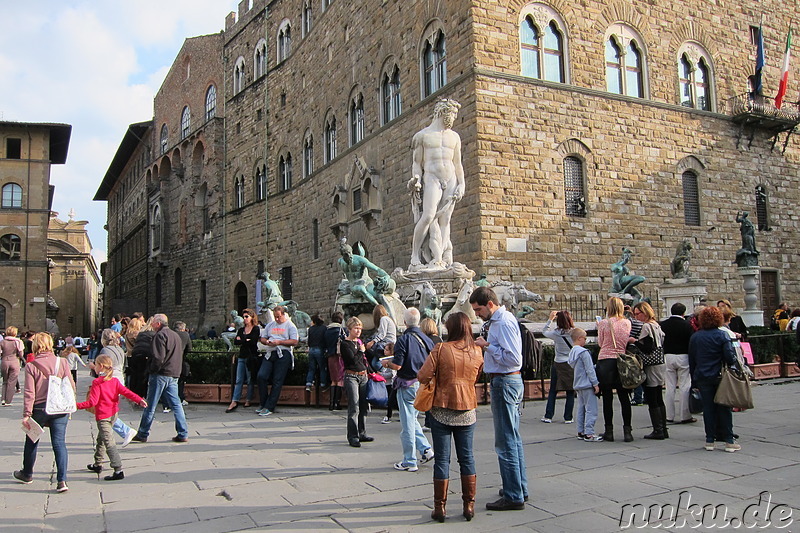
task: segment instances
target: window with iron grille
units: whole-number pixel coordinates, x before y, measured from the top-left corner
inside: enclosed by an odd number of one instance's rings
[[[360,188],[353,190],[352,197],[353,195],[353,212],[356,213],[360,212],[362,209],[362,198],[361,189]]]
[[[287,267],[280,268],[281,284],[281,290],[284,300],[288,300],[292,299],[292,288],[293,284],[292,279],[292,267],[291,266]]]
[[[312,251],[312,255],[314,259],[319,259],[319,219],[313,219],[312,224],[312,245],[313,249]]]
[[[769,227],[768,208],[768,199],[766,189],[763,185],[758,185],[755,190],[756,198],[756,211],[758,227],[759,231],[768,231],[772,228]]]
[[[699,196],[697,175],[691,171],[685,171],[682,176],[683,199],[685,224],[691,226],[700,226],[700,221]]]
[[[181,305],[182,301],[182,272],[180,268],[177,268],[174,273],[174,288],[175,292],[174,299],[176,305]]]
[[[583,166],[583,161],[577,157],[573,156],[569,156],[564,159],[563,165],[565,196],[565,206],[567,215],[573,216],[586,217],[586,205],[584,185]]]
[[[200,295],[198,303],[198,309],[200,313],[205,313],[206,309],[206,296],[207,298],[206,289],[206,280],[200,280]]]

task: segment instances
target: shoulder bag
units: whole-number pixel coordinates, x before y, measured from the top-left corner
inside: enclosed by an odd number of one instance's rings
[[[375,407],[384,408],[388,406],[388,392],[385,379],[380,373],[374,372],[369,372],[370,366],[365,356],[363,357],[365,366],[368,370],[368,378],[366,386],[366,401],[371,405]]]
[[[433,405],[436,383],[436,376],[435,374],[427,384],[421,384],[417,391],[414,403],[414,407],[417,411],[424,412],[430,411]],[[438,352],[436,348],[431,353],[428,357],[434,357],[434,352]],[[434,373],[436,370],[437,365],[434,361]]]
[[[622,386],[626,389],[634,389],[646,381],[646,377],[642,363],[638,355],[630,350],[626,352],[619,352],[617,358],[617,368],[619,373]],[[617,349],[613,328],[613,324],[611,324],[611,330],[612,340],[615,350]]]
[[[721,371],[721,380],[714,397],[714,403],[725,406],[743,409],[750,409],[754,408],[750,381],[746,373],[739,368],[728,367],[724,364]]]
[[[429,382],[419,387],[417,391],[414,403],[414,407],[417,411],[424,412],[430,411],[433,405],[436,378],[434,375]]]
[[[50,415],[69,414],[77,411],[75,392],[69,379],[58,376],[60,367],[61,357],[56,356],[56,366],[53,374],[48,377],[48,391],[45,412]]]
[[[642,366],[645,367],[665,364],[665,360],[663,348],[657,334],[653,329],[653,325],[648,324],[649,335],[652,337],[655,347],[650,353],[646,353],[640,350]]]

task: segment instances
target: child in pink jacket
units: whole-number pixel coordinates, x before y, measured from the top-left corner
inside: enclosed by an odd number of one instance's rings
[[[117,379],[113,379],[113,362],[108,355],[100,355],[95,360],[95,370],[99,377],[92,382],[87,401],[76,404],[78,409],[94,408],[95,415],[98,431],[93,463],[86,466],[89,470],[99,474],[102,470],[101,462],[105,451],[114,470],[113,475],[105,476],[103,480],[112,481],[124,479],[121,460],[115,441],[112,427],[116,419],[119,408],[119,398],[120,394],[143,407],[147,407],[147,402],[139,396],[127,388]]]

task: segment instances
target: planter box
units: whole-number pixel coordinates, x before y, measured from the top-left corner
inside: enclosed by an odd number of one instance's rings
[[[793,362],[789,363],[783,363],[783,375],[787,377],[800,377],[800,368]]]
[[[529,380],[524,382],[524,389],[523,398],[527,400],[539,400],[546,396],[547,392],[546,388],[548,384],[547,383],[543,385],[540,380]]]
[[[184,384],[184,392],[187,402],[201,402],[220,403],[220,386],[216,384]]]
[[[781,363],[768,363],[764,364],[751,365],[754,373],[754,379],[757,380],[779,378],[781,375]]]

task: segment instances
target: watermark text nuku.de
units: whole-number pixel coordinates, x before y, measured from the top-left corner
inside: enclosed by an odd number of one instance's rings
[[[687,491],[681,491],[678,496],[677,504],[654,504],[647,506],[640,504],[627,504],[622,506],[619,524],[620,529],[662,528],[667,529],[728,529],[763,530],[767,528],[788,531],[788,527],[793,523],[792,509],[789,505],[773,502],[771,493],[765,491],[760,493],[757,503],[748,504],[740,514],[729,511],[728,506],[724,504],[711,504],[701,505],[691,502],[691,494]]]

